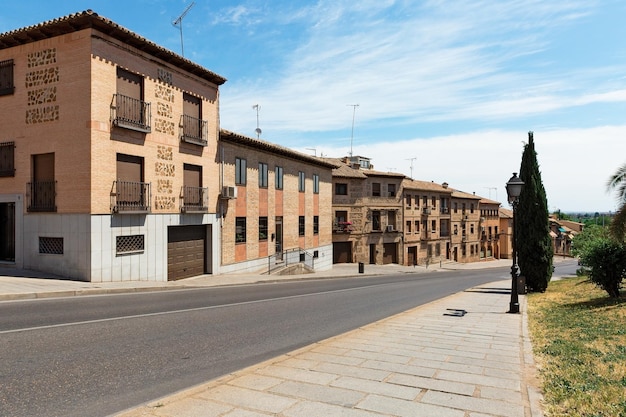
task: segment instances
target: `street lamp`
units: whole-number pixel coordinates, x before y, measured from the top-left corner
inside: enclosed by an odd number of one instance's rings
[[[509,203],[512,205],[513,211],[513,221],[512,244],[512,255],[513,261],[511,269],[512,282],[510,306],[508,313],[519,313],[518,288],[518,277],[519,275],[517,263],[517,256],[516,239],[515,235],[516,231],[516,211],[519,200],[519,196],[525,183],[517,176],[517,173],[513,173],[513,175],[506,184],[506,189]]]

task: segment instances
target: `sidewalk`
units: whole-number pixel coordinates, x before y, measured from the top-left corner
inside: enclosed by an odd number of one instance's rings
[[[367,417],[383,416],[468,417],[542,417],[541,400],[527,327],[526,298],[520,295],[521,314],[507,314],[510,297],[510,278],[468,290],[306,347],[119,414],[118,417],[189,417],[193,416],[238,417],[280,417],[325,416]],[[509,260],[468,264],[447,264],[425,267],[405,267],[397,265],[365,265],[365,274],[359,274],[356,264],[335,265],[331,271],[295,276],[260,276],[256,275],[206,276],[169,283],[118,283],[94,284],[37,277],[27,271],[22,271],[31,278],[3,276],[7,269],[0,268],[0,299],[19,299],[188,287],[243,284],[253,282],[284,279],[315,279],[396,273],[436,273],[442,269],[473,269],[511,265]]]

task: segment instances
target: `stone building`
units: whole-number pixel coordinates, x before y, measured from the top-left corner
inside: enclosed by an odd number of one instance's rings
[[[449,188],[447,183],[439,184],[432,182],[421,181],[405,178],[402,183],[403,209],[403,234],[404,258],[403,265],[425,265],[450,259],[452,246],[451,233],[451,197],[453,190]]]
[[[499,210],[501,203],[486,198],[482,198],[479,203],[480,209],[480,260],[500,259],[500,240],[499,236],[501,231]]]
[[[41,270],[84,281],[162,280],[218,272],[219,218],[217,214],[219,191],[210,182],[220,174],[214,159],[217,150],[219,86],[226,82],[224,78],[171,52],[88,10],[0,35],[0,162],[0,209],[8,218],[0,238],[3,261],[19,267]]]
[[[479,261],[480,257],[481,222],[480,203],[481,197],[471,194],[456,190],[453,190],[451,197],[451,228],[452,232],[451,241],[451,260],[463,263]]]
[[[323,270],[332,268],[332,240],[331,185],[333,164],[265,141],[222,130],[220,136],[219,154],[222,195],[219,208],[223,223],[222,227],[221,272],[250,272],[273,268],[287,264],[302,263],[312,269]]]
[[[356,262],[374,264],[402,263],[402,205],[401,186],[404,175],[395,173],[387,173],[374,170],[370,159],[362,156],[353,156],[336,159],[326,158],[325,160],[334,163],[336,167],[332,172],[332,181],[333,195],[332,199],[333,215],[333,257],[334,263]]]

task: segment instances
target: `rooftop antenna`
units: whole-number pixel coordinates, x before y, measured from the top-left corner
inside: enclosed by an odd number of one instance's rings
[[[259,126],[259,114],[260,106],[257,104],[253,105],[252,108],[256,110],[256,118],[257,126],[255,130],[255,131],[257,135],[257,139],[259,139],[262,132],[262,131]]]
[[[489,190],[489,199],[491,199],[491,190],[495,190],[496,192],[496,202],[497,200],[497,187],[484,187]]]
[[[353,146],[352,148],[353,142],[354,128],[355,116],[356,108],[359,107],[359,104],[350,104],[346,106],[352,106],[353,108],[352,128],[351,135],[350,153],[350,157],[354,156],[353,155]]]
[[[410,160],[411,162],[410,169],[411,173],[410,178],[413,179],[413,162],[418,158],[414,157],[412,158],[408,158],[405,160]]]
[[[179,17],[172,22],[173,26],[178,27],[180,31],[181,47],[181,55],[184,57],[183,33],[182,22],[183,18],[186,16],[189,11],[195,4],[195,2],[192,2],[179,16]]]

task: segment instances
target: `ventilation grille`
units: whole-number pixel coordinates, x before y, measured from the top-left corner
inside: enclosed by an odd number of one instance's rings
[[[63,238],[47,237],[39,237],[39,254],[56,254],[63,255]]]
[[[127,236],[116,236],[116,254],[120,255],[121,254],[139,253],[144,251],[144,235],[131,235]]]

